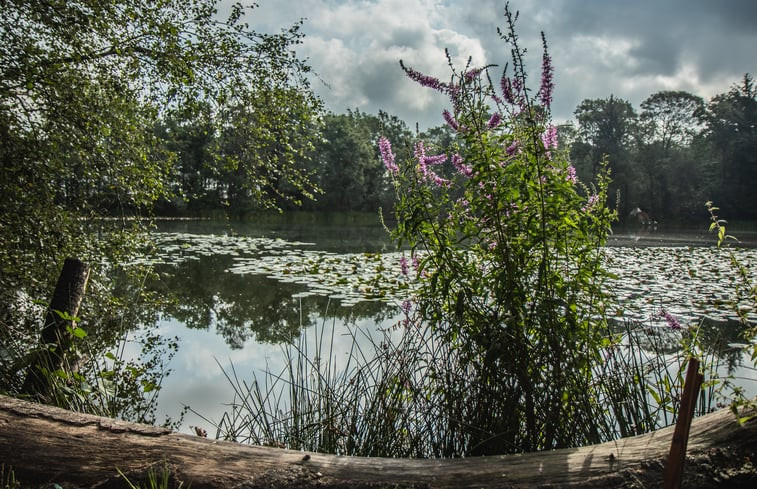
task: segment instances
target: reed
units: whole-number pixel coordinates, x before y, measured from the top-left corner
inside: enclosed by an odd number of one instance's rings
[[[416,318],[408,318],[394,328],[374,334],[349,332],[351,343],[346,354],[335,349],[336,328],[326,323],[304,333],[297,341],[283,349],[286,365],[281,371],[267,370],[247,382],[232,365],[223,370],[235,393],[228,410],[216,424],[216,437],[239,442],[344,455],[431,458],[519,452],[526,427],[514,425],[508,396],[495,390],[506,383],[482,385],[480,373],[470,367],[471,358],[460,358],[460,352]],[[602,442],[656,430],[675,422],[687,358],[695,352],[703,362],[705,378],[696,415],[712,411],[724,395],[719,352],[701,346],[696,328],[677,332],[658,326],[625,322],[604,349],[604,359],[594,365],[590,386],[595,404],[580,406],[573,411],[581,415],[560,420],[562,430],[572,435],[573,446]]]

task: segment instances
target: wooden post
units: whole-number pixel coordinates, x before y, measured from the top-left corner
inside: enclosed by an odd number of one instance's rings
[[[664,489],[680,489],[690,428],[698,395],[703,379],[703,375],[699,373],[700,361],[692,356],[689,361],[677,420],[666,465],[663,485]]]
[[[71,321],[65,319],[58,313],[63,313],[71,317],[76,317],[84,295],[89,275],[89,266],[78,259],[66,258],[51,300],[46,313],[45,324],[41,334],[39,351],[32,361],[28,369],[23,388],[24,393],[41,397],[49,393],[49,381],[42,371],[44,367],[49,373],[62,367],[65,353],[69,350],[72,340],[68,327],[72,325]]]

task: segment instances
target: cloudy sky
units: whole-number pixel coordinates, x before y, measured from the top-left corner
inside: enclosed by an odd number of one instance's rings
[[[511,9],[520,11],[518,30],[522,45],[529,50],[526,64],[533,70],[532,83],[537,85],[541,59],[540,31],[545,31],[553,59],[556,85],[552,116],[559,122],[570,119],[577,105],[586,98],[606,98],[611,94],[629,101],[636,107],[648,96],[660,90],[685,90],[708,99],[727,90],[747,73],[757,74],[757,0],[511,0]],[[509,56],[509,49],[499,38],[495,29],[503,24],[504,0],[258,0],[259,7],[253,11],[250,22],[258,31],[275,32],[302,17],[306,39],[298,50],[325,82],[315,81],[313,86],[329,110],[340,114],[353,107],[372,114],[382,109],[401,118],[413,127],[417,121],[422,129],[443,123],[440,115],[447,101],[407,79],[399,67],[399,60],[427,74],[448,80],[449,72],[443,51],[447,47],[459,67],[471,56],[475,65],[491,63],[503,66]]]

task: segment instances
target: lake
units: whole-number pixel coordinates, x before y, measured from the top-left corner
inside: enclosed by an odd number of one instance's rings
[[[376,336],[402,319],[400,304],[412,292],[412,280],[400,273],[400,257],[409,253],[397,250],[376,215],[295,213],[242,223],[237,222],[188,220],[159,222],[155,237],[160,253],[150,260],[161,279],[150,288],[178,298],[177,302],[163,308],[155,325],[150,326],[163,335],[180,337],[179,349],[169,366],[173,372],[163,381],[157,419],[167,415],[175,418],[185,404],[192,408],[182,423],[182,431],[189,432],[189,425],[203,426],[213,435],[208,419],[218,422],[233,398],[233,388],[226,377],[232,365],[239,379],[249,382],[267,370],[278,373],[284,366],[283,345],[296,341],[301,334],[309,335],[312,342],[322,331],[336,331],[332,353],[338,358],[348,354],[355,332]],[[717,332],[724,345],[738,345],[740,328],[731,305],[736,281],[727,252],[714,247],[715,237],[704,230],[651,231],[639,229],[617,230],[609,240],[607,268],[617,276],[607,285],[618,301],[611,315],[615,322],[635,321],[650,328],[667,329],[661,314],[665,310],[685,325],[700,323]],[[756,281],[757,253],[754,234],[743,232],[745,247],[734,251]],[[752,369],[739,374],[749,386],[755,378]],[[750,321],[757,322],[755,310],[747,312]]]

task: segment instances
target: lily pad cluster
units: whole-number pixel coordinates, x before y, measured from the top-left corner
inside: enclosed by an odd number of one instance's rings
[[[757,314],[753,301],[745,300],[740,302],[736,292],[742,285],[726,252],[714,247],[606,247],[606,269],[616,276],[608,282],[609,290],[616,300],[617,308],[610,315],[638,321],[665,323],[663,312],[671,314],[684,326],[697,322],[704,316],[716,321],[725,321],[736,318],[737,309],[744,314],[751,323],[757,323]],[[757,284],[757,249],[733,249],[739,260],[751,274],[750,283]]]
[[[313,250],[305,250],[293,248],[286,254],[265,255],[254,258],[238,258],[235,265],[228,272],[240,274],[264,274],[268,277],[283,282],[290,282],[307,286],[309,290],[296,294],[300,296],[320,295],[339,300],[342,305],[349,306],[365,300],[376,300],[398,304],[412,296],[413,279],[402,273],[401,263],[402,253],[359,253],[339,254]]]
[[[307,291],[299,292],[297,296],[327,296],[348,307],[362,301],[379,301],[396,305],[412,298],[416,281],[413,267],[402,267],[402,259],[409,259],[409,252],[373,253],[335,253],[318,250],[314,243],[291,241],[278,238],[177,233],[160,233],[155,235],[156,253],[141,259],[138,263],[173,265],[189,260],[200,260],[203,256],[226,255],[232,256],[233,264],[224,273],[262,275],[284,283],[296,283],[307,287]],[[613,275],[606,285],[614,300],[614,309],[609,311],[610,317],[663,325],[662,311],[671,314],[684,326],[698,321],[703,315],[720,322],[735,318],[737,308],[752,322],[757,323],[757,312],[749,301],[739,302],[736,293],[740,279],[734,271],[728,254],[714,247],[609,247],[605,249],[607,270]],[[757,249],[734,249],[738,258],[751,274],[752,283],[757,282]]]

